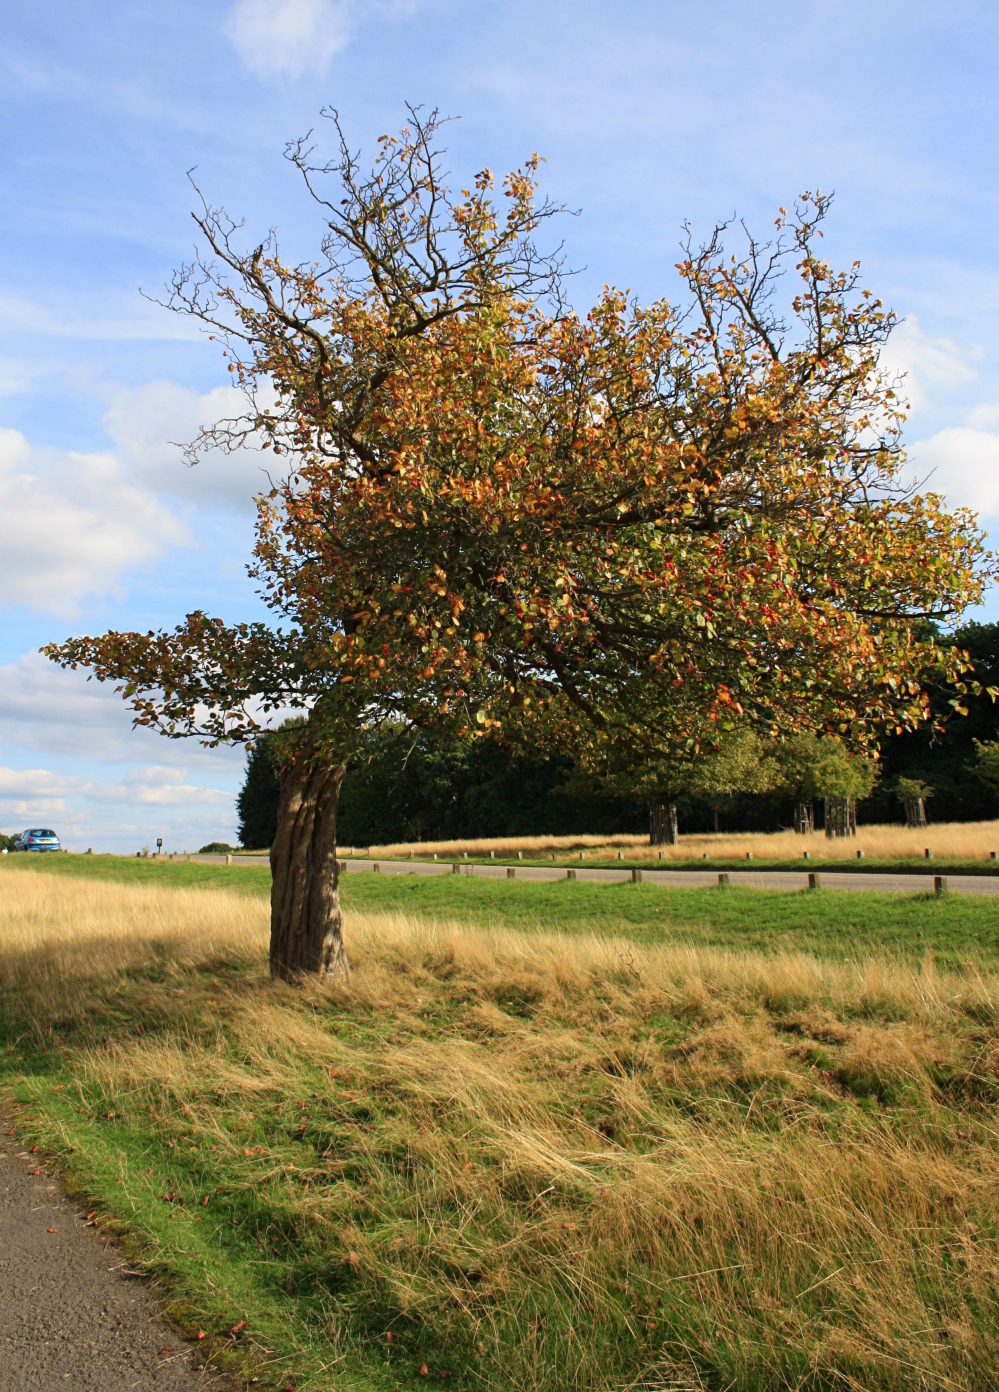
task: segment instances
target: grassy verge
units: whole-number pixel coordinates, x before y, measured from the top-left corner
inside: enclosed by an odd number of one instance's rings
[[[999,1351],[999,1133],[999,975],[969,966],[953,972],[873,957],[847,963],[790,952],[723,951],[654,937],[586,931],[577,910],[604,893],[622,895],[602,924],[657,893],[642,887],[563,886],[577,923],[573,937],[537,926],[529,933],[437,921],[416,881],[357,877],[361,893],[408,893],[406,915],[352,903],[349,928],[355,971],[349,990],[292,990],[265,978],[266,904],[252,894],[18,872],[4,875],[0,915],[0,1020],[4,1087],[24,1135],[44,1145],[186,1299],[189,1320],[272,1387],[580,1389],[982,1388],[991,1385]],[[447,884],[489,918],[499,901],[471,898],[497,890],[510,906],[535,885]]]
[[[259,865],[234,867],[221,864],[111,855],[53,854],[37,855],[29,854],[7,855],[0,866],[0,873],[25,874],[38,873],[113,882],[125,885],[168,885],[172,887],[224,888],[237,893],[264,895],[270,892],[270,868],[266,860]]]
[[[459,922],[470,927],[502,927],[528,931],[617,934],[643,944],[672,943],[751,951],[802,951],[842,959],[883,952],[918,963],[930,952],[941,966],[956,967],[967,961],[985,965],[999,960],[999,898],[950,895],[938,900],[927,894],[762,891],[738,887],[693,889],[622,883],[508,881],[452,875],[429,876],[350,873],[341,882],[346,911],[367,914],[401,914],[413,920]],[[2,867],[0,875],[55,874],[137,885],[221,889],[260,899],[270,891],[268,867],[243,867],[109,857],[67,856],[30,862],[23,856]]]

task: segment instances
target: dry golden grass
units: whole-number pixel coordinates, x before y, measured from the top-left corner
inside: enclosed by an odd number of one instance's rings
[[[565,853],[574,849],[612,847],[616,850],[646,844],[649,837],[623,834],[608,837],[594,835],[474,838],[459,838],[449,840],[393,843],[362,848],[352,847],[341,848],[343,853],[360,855],[377,854],[384,857],[413,855],[420,856],[461,857],[467,852],[469,856],[488,856],[491,851],[500,857],[516,856],[518,850],[535,857],[550,852]]]
[[[385,857],[402,856],[479,857],[488,857],[491,851],[501,858],[514,856],[521,850],[527,858],[544,858],[554,853],[560,860],[585,849],[596,858],[625,850],[628,860],[657,860],[661,849],[664,861],[691,861],[707,856],[712,859],[745,859],[747,853],[760,860],[800,860],[806,849],[813,860],[853,859],[859,849],[871,860],[923,860],[925,847],[931,848],[935,858],[968,861],[989,861],[990,852],[999,851],[999,821],[968,823],[943,823],[914,831],[900,825],[861,826],[856,839],[827,839],[822,831],[803,838],[792,831],[769,833],[732,833],[681,835],[678,846],[649,847],[647,836],[510,837],[392,844],[367,848],[371,855]]]
[[[90,1048],[66,1052],[65,1075],[90,1117],[116,1114],[115,1146],[127,1132],[168,1145],[177,1185],[226,1196],[270,1300],[295,1299],[296,1319],[311,1320],[310,1347],[380,1364],[388,1346],[405,1382],[423,1361],[450,1366],[470,1387],[531,1389],[717,1388],[986,1389],[999,1359],[999,1132],[999,975],[909,968],[886,959],[838,965],[795,953],[769,957],[672,946],[643,948],[621,939],[487,931],[372,916],[348,923],[355,975],[346,990],[292,989],[263,979],[264,906],[229,894],[96,886],[38,875],[7,878],[0,915],[0,979],[16,989],[4,1009],[59,1018],[60,1039],[89,1038]],[[279,1230],[282,1255],[266,1269],[249,1237]],[[159,1173],[126,1191],[141,1206],[143,1185],[163,1186]]]
[[[159,886],[117,884],[109,881],[76,879],[37,872],[4,874],[0,899],[0,980],[40,993],[72,991],[74,982],[109,980],[153,964],[167,955],[181,965],[220,955],[259,955],[266,947],[269,924],[268,905],[262,900],[214,890],[165,889]]]

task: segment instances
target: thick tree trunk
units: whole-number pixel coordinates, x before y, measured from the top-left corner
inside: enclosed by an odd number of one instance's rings
[[[809,836],[814,830],[814,812],[812,802],[805,800],[798,800],[795,804],[794,827],[796,833]]]
[[[343,946],[336,852],[336,810],[344,768],[310,767],[303,761],[282,770],[276,834],[270,853],[272,873],[270,967],[272,976],[291,982],[307,974],[327,979],[344,978],[349,975],[349,963]]]
[[[716,803],[713,807],[713,812],[714,830],[715,834],[720,834],[720,809]]]
[[[650,808],[650,845],[676,845],[678,841],[678,825],[677,808],[675,803],[655,805]]]
[[[925,809],[925,803],[923,798],[907,799],[904,804],[907,828],[918,828],[927,826],[927,819]]]

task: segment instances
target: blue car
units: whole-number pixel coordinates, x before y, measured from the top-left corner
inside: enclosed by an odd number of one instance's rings
[[[38,852],[61,851],[61,843],[54,830],[34,828],[23,832],[15,840],[11,849],[15,852]]]

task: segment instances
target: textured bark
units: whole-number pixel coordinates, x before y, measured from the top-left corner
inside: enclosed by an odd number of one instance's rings
[[[307,974],[329,979],[349,976],[349,963],[343,946],[336,852],[336,809],[344,768],[309,767],[304,761],[282,770],[276,834],[270,853],[272,873],[270,966],[272,976],[291,981]]]
[[[907,827],[912,828],[926,827],[927,823],[925,808],[925,803],[923,798],[906,799],[904,803]]]
[[[678,841],[678,825],[677,808],[675,803],[655,805],[650,808],[650,845],[676,845]]]
[[[814,811],[812,803],[806,800],[799,800],[795,802],[794,828],[796,833],[804,835],[811,834],[814,830]]]

